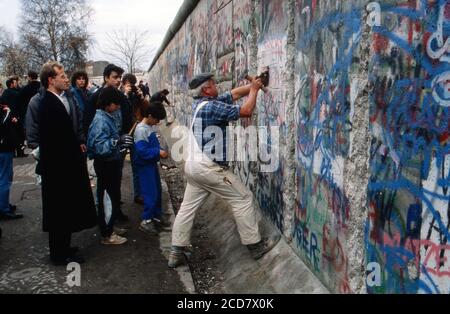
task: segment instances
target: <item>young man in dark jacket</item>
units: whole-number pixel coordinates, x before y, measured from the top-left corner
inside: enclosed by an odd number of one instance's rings
[[[18,79],[15,77],[11,77],[6,81],[6,85],[7,89],[2,94],[0,102],[5,105],[9,105],[8,106],[11,110],[13,115],[17,117],[19,114],[19,96],[20,96],[18,84]]]
[[[137,79],[135,75],[131,74],[125,74],[122,80],[121,91],[126,97],[130,106],[131,106],[133,114],[132,124],[137,125],[140,121],[138,120],[138,116],[140,117],[140,113],[141,109],[144,105],[144,96],[143,92],[140,87],[136,87]],[[141,194],[139,177],[138,176],[137,169],[134,160],[135,150],[134,145],[130,151],[131,162],[133,179],[134,201],[139,204],[143,205],[144,201]]]
[[[163,90],[156,93],[152,96],[150,101],[153,102],[158,102],[167,104],[170,108],[167,109],[166,126],[167,126],[171,125],[174,121],[174,117],[173,108],[170,107],[174,107],[168,99],[167,96],[171,93],[166,89]]]
[[[35,71],[30,71],[28,74],[28,84],[21,89],[20,94],[19,103],[20,101],[20,116],[23,122],[25,119],[25,117],[30,100],[38,93],[41,86],[40,82],[38,80],[38,75]]]
[[[142,80],[140,80],[138,87],[142,92],[144,96],[144,98],[148,96],[150,96],[149,91]]]
[[[122,78],[124,71],[123,69],[113,64],[109,64],[104,70],[104,83],[103,87],[98,89],[92,96],[89,103],[89,107],[85,111],[85,125],[90,126],[93,120],[96,113],[99,97],[104,88],[112,86],[117,89],[120,89]],[[115,113],[114,115],[120,125],[120,135],[128,134],[133,126],[132,119],[132,109],[127,97],[123,94],[121,97],[120,110]]]
[[[152,96],[150,101],[152,102],[156,102],[165,103],[170,106],[171,104],[167,97],[170,93],[167,89],[165,89],[156,93]]]
[[[24,114],[22,118],[21,100],[21,96],[19,86],[19,79],[16,77],[12,77],[6,81],[7,89],[3,94],[1,98],[1,103],[8,106],[11,110],[12,115],[18,120],[18,123],[15,123],[13,129],[15,133],[16,145],[16,149],[15,149],[17,157],[24,157],[28,156],[24,152],[25,147],[24,144],[25,139],[24,124]]]
[[[11,220],[23,218],[23,215],[15,214],[16,207],[9,204],[10,189],[13,179],[13,158],[16,144],[14,128],[14,124],[18,124],[18,120],[13,115],[11,110],[8,106],[0,104],[0,219],[5,220]]]

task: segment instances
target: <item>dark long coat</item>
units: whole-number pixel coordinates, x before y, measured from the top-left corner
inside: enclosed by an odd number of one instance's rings
[[[94,227],[97,223],[96,209],[89,179],[86,161],[81,152],[80,143],[75,131],[75,125],[71,116],[75,116],[72,111],[70,116],[57,96],[50,92],[46,91],[39,108],[40,162],[40,168],[42,179],[43,225],[44,232],[77,232]]]

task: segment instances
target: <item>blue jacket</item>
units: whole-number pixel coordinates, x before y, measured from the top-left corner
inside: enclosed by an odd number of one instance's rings
[[[160,144],[156,133],[151,126],[147,125],[144,123],[140,123],[136,128],[134,137],[135,141],[135,148],[134,161],[137,166],[142,166],[155,165],[160,159]]]
[[[81,90],[77,88],[72,86],[70,89],[71,92],[76,100],[81,112],[84,114],[84,112],[86,108],[88,105],[89,99],[91,96],[90,92],[86,90]]]
[[[119,127],[115,118],[110,114],[102,110],[97,110],[94,118],[88,132],[88,157],[91,159],[102,159],[106,161],[120,160],[122,157],[118,143],[120,138],[119,131]]]

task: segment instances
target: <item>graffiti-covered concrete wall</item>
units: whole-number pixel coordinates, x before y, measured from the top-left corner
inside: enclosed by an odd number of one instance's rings
[[[450,190],[450,84],[450,1],[440,0],[369,1],[365,0],[237,0],[231,1],[201,0],[149,72],[152,91],[169,88],[175,107],[174,114],[180,124],[188,125],[192,111],[187,85],[194,74],[215,70],[222,91],[245,84],[245,73],[256,74],[265,66],[270,66],[271,83],[266,93],[260,93],[256,113],[252,119],[244,119],[236,123],[244,128],[251,125],[266,127],[269,131],[265,149],[280,148],[278,168],[271,172],[260,172],[261,161],[234,162],[235,171],[253,192],[262,214],[277,227],[299,256],[330,290],[339,293],[450,293]]]

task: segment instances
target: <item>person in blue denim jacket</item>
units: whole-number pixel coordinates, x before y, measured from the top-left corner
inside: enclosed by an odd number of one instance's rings
[[[88,154],[89,158],[94,160],[94,168],[97,175],[97,193],[99,225],[102,237],[102,244],[107,245],[119,245],[127,242],[127,238],[121,237],[125,234],[126,230],[113,227],[120,208],[121,171],[122,153],[133,146],[133,138],[128,135],[119,136],[120,129],[114,116],[114,112],[120,109],[121,93],[115,87],[108,87],[103,89],[99,97],[96,114],[88,132]],[[104,205],[105,190],[111,200],[112,210],[110,219],[106,222],[105,203]]]

